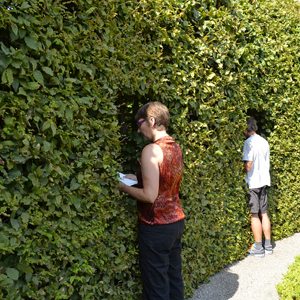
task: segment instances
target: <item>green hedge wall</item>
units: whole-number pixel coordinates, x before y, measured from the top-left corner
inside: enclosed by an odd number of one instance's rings
[[[260,133],[268,139],[271,148],[272,186],[269,190],[270,214],[274,240],[286,237],[299,230],[299,148],[300,30],[299,3],[292,0],[250,1],[199,1],[159,0],[123,1],[70,0],[26,1],[13,0],[0,2],[0,157],[0,299],[141,299],[141,285],[136,244],[137,216],[135,201],[119,193],[115,179],[116,171],[135,172],[144,141],[136,133],[133,117],[139,106],[151,100],[160,100],[169,107],[171,115],[170,133],[180,143],[185,165],[181,191],[182,204],[187,217],[183,243],[183,269],[186,297],[191,296],[193,288],[227,264],[244,256],[252,240],[241,159],[245,117],[250,114],[259,120]]]

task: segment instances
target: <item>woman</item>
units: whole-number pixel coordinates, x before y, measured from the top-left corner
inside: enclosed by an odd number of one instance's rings
[[[184,300],[183,283],[181,272],[181,240],[184,228],[184,220],[185,216],[180,203],[179,191],[183,168],[182,154],[179,145],[166,132],[170,119],[169,112],[166,106],[159,102],[151,102],[142,106],[138,111],[135,117],[139,133],[143,135],[146,141],[153,142],[143,148],[137,175],[127,174],[126,177],[138,181],[138,188],[132,187],[120,182],[119,189],[136,199],[139,211],[139,220],[138,237],[140,265],[143,281],[143,300]]]

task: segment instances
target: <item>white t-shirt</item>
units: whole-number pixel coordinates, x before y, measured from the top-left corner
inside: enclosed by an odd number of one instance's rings
[[[258,134],[250,136],[244,143],[243,150],[243,154],[242,161],[252,161],[252,166],[251,171],[247,172],[245,180],[249,188],[259,188],[265,186],[265,185],[270,186],[270,175],[269,171],[270,167],[270,151],[268,142]]]

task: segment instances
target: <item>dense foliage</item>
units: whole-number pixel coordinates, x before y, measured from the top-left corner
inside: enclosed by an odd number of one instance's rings
[[[278,292],[281,300],[299,300],[300,298],[300,287],[299,283],[300,279],[300,255],[296,256],[295,261],[291,266],[289,266],[287,274],[284,275],[284,279],[276,286]]]
[[[137,255],[136,235],[137,219],[135,201],[117,192],[116,171],[135,172],[144,141],[136,133],[133,117],[139,106],[151,100],[160,100],[169,107],[171,115],[170,133],[181,145],[185,166],[181,192],[182,205],[187,216],[183,244],[184,277],[187,297],[200,282],[232,261],[244,257],[252,238],[242,170],[241,155],[246,115],[252,115],[258,119],[261,133],[271,145],[272,186],[269,190],[270,214],[274,240],[299,232],[299,187],[300,153],[299,148],[300,30],[299,3],[290,0],[252,1],[143,0],[139,1],[53,0],[42,1],[2,0],[0,4],[0,121],[1,125],[0,140],[0,273],[0,299],[141,299],[141,283]]]

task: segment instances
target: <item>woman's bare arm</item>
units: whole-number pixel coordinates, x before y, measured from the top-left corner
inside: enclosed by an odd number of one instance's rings
[[[120,183],[119,187],[120,191],[127,193],[134,198],[142,202],[150,203],[154,202],[158,195],[159,185],[159,166],[163,160],[163,153],[161,149],[158,145],[153,144],[149,144],[143,149],[141,158],[141,162],[143,181],[143,189],[133,187]]]

